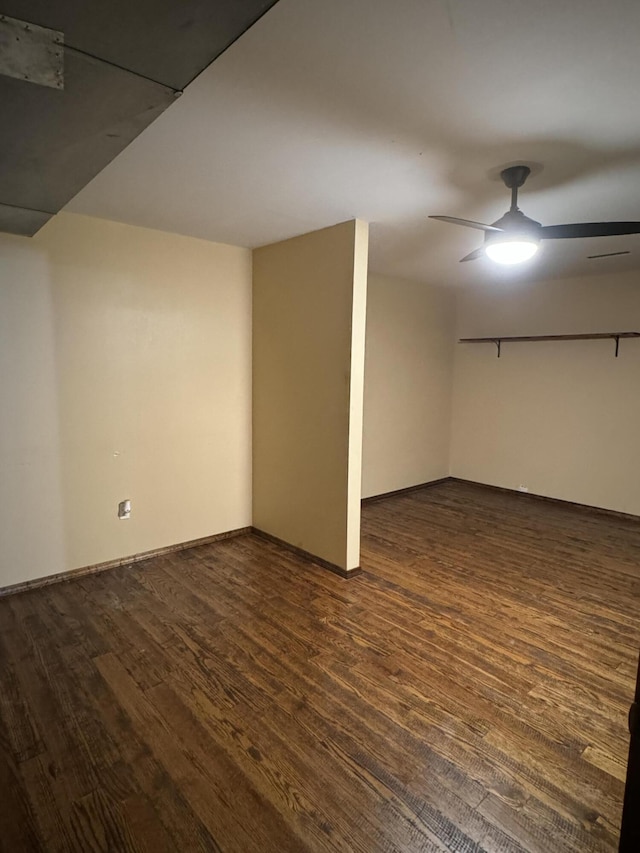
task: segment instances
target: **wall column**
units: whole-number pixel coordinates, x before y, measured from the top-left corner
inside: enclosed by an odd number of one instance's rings
[[[359,569],[363,390],[368,244],[368,224],[355,220],[254,250],[253,258],[253,527],[312,555],[344,575]]]

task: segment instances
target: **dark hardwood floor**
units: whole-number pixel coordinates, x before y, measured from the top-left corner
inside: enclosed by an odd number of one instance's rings
[[[591,853],[616,850],[628,740],[625,717],[632,697],[640,628],[640,523],[459,483],[447,483],[366,506],[363,518],[363,575],[346,581],[251,534],[0,600],[0,848],[4,851],[261,851],[361,851],[367,853],[410,851]]]

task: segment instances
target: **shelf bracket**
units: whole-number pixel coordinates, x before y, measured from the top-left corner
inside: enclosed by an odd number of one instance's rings
[[[493,341],[497,348],[497,357],[500,358],[501,352],[501,339],[494,339],[494,341]]]
[[[617,334],[615,337],[615,357],[617,358],[619,354],[619,342],[620,338]]]

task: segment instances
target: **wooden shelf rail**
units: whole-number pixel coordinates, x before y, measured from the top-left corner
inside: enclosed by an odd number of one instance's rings
[[[610,339],[615,341],[615,357],[618,357],[619,351],[619,341],[624,338],[636,338],[640,337],[640,332],[608,332],[604,333],[570,334],[558,335],[518,336],[497,336],[477,338],[464,338],[459,340],[460,343],[492,343],[496,345],[497,349],[497,356],[500,357],[501,353],[501,344],[504,342],[525,342],[548,341],[585,340],[595,340]]]

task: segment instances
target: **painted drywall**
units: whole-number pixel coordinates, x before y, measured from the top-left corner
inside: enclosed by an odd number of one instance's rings
[[[533,493],[594,506],[640,515],[640,485],[638,460],[640,411],[640,340],[620,341],[620,357],[615,359],[613,341],[571,341],[503,344],[499,360],[494,344],[456,344],[451,475],[513,489],[524,486]],[[617,275],[517,284],[468,289],[458,295],[458,332],[460,337],[640,331],[640,283],[636,272]]]
[[[365,223],[352,221],[255,250],[253,261],[253,522],[256,527],[348,571],[359,566],[361,450],[368,228]]]
[[[434,287],[420,282],[370,275],[368,280],[365,379],[362,496],[369,497],[449,476],[449,463],[455,322],[455,294],[451,288]]]
[[[68,214],[59,214],[34,239],[0,236],[0,378],[2,394],[0,425],[0,587],[249,525],[251,514],[251,253],[244,249]],[[133,501],[130,520],[117,520],[117,502],[127,498]]]

